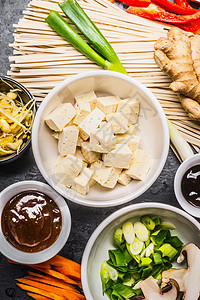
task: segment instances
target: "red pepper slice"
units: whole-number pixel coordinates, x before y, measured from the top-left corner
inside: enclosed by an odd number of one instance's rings
[[[173,13],[167,12],[163,10],[161,12],[161,8],[158,6],[154,4],[150,4],[147,8],[143,8],[130,6],[126,11],[126,12],[142,17],[153,20],[174,24],[178,26],[178,24],[186,24],[190,22],[194,21],[200,18],[200,10],[198,10],[195,14],[189,15],[177,15]]]
[[[188,15],[196,13],[197,10],[196,10],[189,5],[186,1],[182,1],[181,0],[182,4],[186,2],[187,4],[187,6],[183,5],[179,5],[170,1],[166,0],[152,0],[152,2],[167,10],[168,12],[172,12],[172,13]]]
[[[196,20],[187,24],[179,24],[178,26],[182,29],[186,31],[188,31],[196,34],[200,34],[200,19],[199,19],[197,20]]]
[[[151,4],[151,0],[119,0],[119,1],[124,3],[128,5],[140,7],[147,7]]]

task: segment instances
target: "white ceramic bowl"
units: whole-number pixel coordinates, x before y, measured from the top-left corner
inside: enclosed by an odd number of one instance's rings
[[[46,249],[38,252],[33,253],[29,253],[21,251],[12,246],[5,238],[3,234],[1,226],[0,227],[0,252],[8,258],[16,262],[24,264],[35,264],[43,262],[51,258],[57,254],[63,247],[67,241],[70,233],[71,227],[71,217],[70,212],[65,200],[49,186],[41,182],[35,181],[23,181],[11,185],[3,190],[0,194],[0,225],[1,223],[1,217],[3,209],[5,205],[10,199],[16,195],[21,192],[30,190],[33,191],[38,191],[43,193],[47,195],[52,199],[53,199],[60,209],[62,217],[62,226],[61,231],[57,239],[53,245]]]
[[[200,224],[192,217],[180,209],[165,204],[155,203],[144,203],[140,204],[135,204],[118,210],[107,218],[99,225],[90,238],[87,244],[82,258],[81,269],[81,275],[84,294],[87,300],[104,300],[108,299],[107,296],[102,296],[102,286],[100,276],[100,266],[103,261],[109,259],[108,254],[108,249],[116,249],[113,243],[113,235],[118,226],[119,226],[126,221],[131,219],[134,221],[138,220],[143,214],[155,215],[160,216],[165,221],[172,223],[176,228],[173,234],[177,234],[184,243],[192,242],[200,246]]]
[[[33,128],[32,139],[32,146],[35,160],[40,171],[47,182],[58,192],[68,199],[79,204],[88,206],[105,207],[122,204],[135,198],[142,194],[152,185],[159,175],[163,168],[168,154],[169,144],[169,137],[167,121],[163,111],[159,103],[149,90],[137,81],[126,75],[120,73],[101,70],[103,71],[94,71],[80,74],[65,80],[50,92],[41,105],[36,115]],[[53,175],[54,166],[58,155],[57,144],[57,140],[52,137],[52,133],[44,121],[45,117],[62,102],[70,102],[74,105],[74,97],[81,94],[89,92],[94,90],[98,96],[103,95],[115,95],[123,98],[134,97],[141,101],[141,109],[139,119],[139,129],[137,134],[141,136],[142,140],[139,148],[146,150],[153,158],[153,165],[143,181],[138,181],[134,180],[127,186],[123,186],[119,184],[113,189],[104,188],[99,185],[93,186],[87,195],[83,196],[59,184]]]
[[[195,155],[190,157],[183,162],[179,167],[176,173],[174,181],[174,189],[176,197],[179,203],[184,210],[190,214],[198,218],[200,218],[200,207],[198,208],[188,203],[185,199],[182,193],[181,186],[181,182],[184,175],[186,171],[195,165],[200,164],[200,154],[195,154]]]

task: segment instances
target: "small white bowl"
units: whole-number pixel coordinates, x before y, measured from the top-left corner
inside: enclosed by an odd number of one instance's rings
[[[182,193],[181,186],[181,182],[184,175],[186,171],[195,165],[200,164],[200,154],[195,154],[195,155],[190,157],[183,162],[179,167],[176,173],[174,181],[174,189],[176,197],[179,203],[184,210],[190,214],[198,218],[200,218],[200,208],[198,208],[187,202]]]
[[[161,106],[158,101],[146,87],[129,76],[120,73],[102,70],[89,72],[70,77],[61,83],[50,92],[44,100],[37,113],[34,121],[32,137],[32,146],[35,160],[40,171],[45,179],[55,190],[66,198],[79,204],[96,207],[108,207],[122,204],[134,199],[144,193],[155,181],[163,169],[168,154],[169,146],[169,133],[166,118]],[[153,163],[149,172],[143,181],[132,180],[126,187],[119,184],[113,189],[104,188],[97,184],[90,189],[89,193],[85,196],[79,194],[72,190],[65,187],[57,182],[53,172],[58,154],[57,140],[52,137],[52,132],[44,122],[45,117],[61,103],[66,102],[74,103],[75,96],[89,92],[94,90],[97,96],[108,95],[114,95],[122,98],[134,97],[140,101],[141,106],[139,118],[139,129],[137,135],[141,136],[141,141],[140,148],[146,151],[153,159]]]
[[[47,195],[52,199],[53,199],[58,206],[61,212],[62,218],[62,226],[61,231],[57,239],[53,245],[46,249],[38,252],[33,253],[29,253],[21,251],[17,249],[8,242],[5,238],[3,234],[1,226],[0,227],[0,252],[5,256],[11,260],[19,263],[26,264],[35,264],[40,263],[46,261],[56,255],[63,247],[67,241],[70,233],[71,227],[71,217],[69,209],[65,200],[58,194],[49,186],[41,182],[35,181],[23,181],[11,185],[3,190],[0,194],[0,225],[2,212],[7,202],[13,197],[19,193],[28,190],[41,192]]]
[[[191,242],[199,246],[200,246],[200,223],[185,212],[175,207],[169,205],[157,203],[144,203],[140,204],[136,204],[129,206],[127,206],[113,213],[99,225],[90,238],[87,244],[82,258],[81,267],[81,279],[84,293],[87,300],[104,300],[108,299],[107,296],[102,294],[102,285],[100,275],[100,268],[103,261],[109,259],[108,252],[109,249],[116,249],[113,242],[113,234],[116,229],[125,222],[131,219],[134,222],[140,218],[141,216],[146,214],[160,216],[162,220],[173,224],[176,228],[173,235],[177,235],[182,240],[184,244]],[[178,264],[173,266],[178,267]]]

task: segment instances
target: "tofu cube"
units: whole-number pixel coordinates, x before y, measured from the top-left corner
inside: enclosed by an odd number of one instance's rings
[[[79,125],[87,116],[91,111],[90,104],[87,102],[83,103],[85,102],[80,102],[80,105],[76,104],[75,104],[74,108],[76,109],[77,113],[73,121],[73,122],[75,125]]]
[[[74,184],[74,180],[79,174],[82,170],[84,166],[82,160],[70,154],[69,154],[65,157],[59,157],[56,163],[55,170],[54,168],[55,175],[58,181],[62,184],[69,188],[73,187],[75,183]]]
[[[141,141],[141,137],[134,135],[125,134],[123,135],[119,135],[116,137],[117,143],[118,144],[126,144],[131,150],[133,154],[137,149],[138,149],[140,141]]]
[[[133,125],[129,125],[129,129],[128,129],[127,133],[131,135],[135,135],[138,129],[138,124],[137,123]]]
[[[123,170],[119,176],[118,181],[119,183],[125,186],[129,184],[131,182],[132,178],[126,174],[124,170]]]
[[[62,131],[62,130],[74,117],[77,113],[75,109],[72,105],[71,103],[64,103],[60,105],[45,118],[45,121],[48,126],[53,130],[57,132],[58,131]]]
[[[139,180],[143,180],[147,174],[150,168],[152,163],[152,159],[145,151],[138,149],[137,149],[134,154],[129,169],[125,171],[126,175],[127,175],[134,179]]]
[[[77,148],[76,151],[75,156],[80,159],[84,162],[86,163],[86,167],[87,166],[87,162],[83,155],[81,151],[81,149]]]
[[[91,131],[96,129],[100,124],[105,117],[105,115],[102,111],[97,108],[95,108],[79,125],[78,127],[80,131],[80,136],[85,140],[86,140],[90,137],[90,133]]]
[[[122,134],[127,132],[128,130],[128,118],[125,116],[120,112],[115,112],[117,113],[112,113],[106,116],[106,121],[110,124],[111,124],[113,128],[113,132],[116,134],[122,133]]]
[[[75,97],[75,101],[76,103],[79,107],[83,107],[83,106],[88,104],[90,109],[91,110],[92,110],[96,107],[96,103],[97,97],[94,91],[88,93],[86,93]]]
[[[85,159],[88,163],[92,163],[100,159],[101,158],[101,154],[93,151],[91,151],[90,144],[89,142],[83,142],[81,146],[81,148],[82,154]]]
[[[101,185],[108,188],[114,188],[116,184],[118,179],[121,172],[121,169],[110,167],[106,167],[103,162],[99,160],[100,161],[97,161],[91,165],[91,169],[93,170],[93,179],[99,183]]]
[[[115,148],[116,144],[116,139],[113,133],[113,126],[106,122],[102,122],[100,125],[100,127],[95,130],[92,130],[90,134],[90,147],[92,151],[103,153],[107,153],[111,150]]]
[[[79,131],[76,126],[66,126],[68,127],[64,127],[62,132],[60,133],[58,143],[58,151],[60,155],[65,156],[68,154],[72,154],[75,155],[77,144],[78,139]]]
[[[112,96],[109,96],[105,97],[101,97],[97,98],[97,107],[101,110],[107,115],[108,114],[115,113],[117,111],[118,103],[119,103],[121,99],[118,97]]]
[[[74,189],[77,192],[83,195],[86,195],[88,193],[90,186],[90,181],[92,177],[93,171],[90,169],[86,167],[84,167],[80,174],[74,179],[75,184]]]
[[[118,106],[117,112],[122,112],[127,119],[128,119],[128,123],[129,125],[137,123],[137,121],[139,113],[140,105],[139,101],[134,99],[135,98],[130,98],[122,100],[121,100]]]
[[[132,157],[132,152],[130,148],[125,144],[117,144],[115,149],[112,150],[106,154],[103,154],[103,158],[104,164],[105,166],[109,166],[117,168],[128,169],[130,165]]]
[[[80,135],[79,133],[77,144],[78,147],[81,147],[81,145],[84,141],[80,136]]]

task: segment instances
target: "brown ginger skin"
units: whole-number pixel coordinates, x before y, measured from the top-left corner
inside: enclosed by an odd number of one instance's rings
[[[179,98],[181,102],[183,107],[186,111],[191,119],[198,121],[200,121],[200,36],[187,33],[176,27],[172,27],[168,32],[167,37],[159,38],[155,45],[155,50],[154,57],[156,64],[174,81],[170,84],[170,88],[175,92],[179,92]]]

